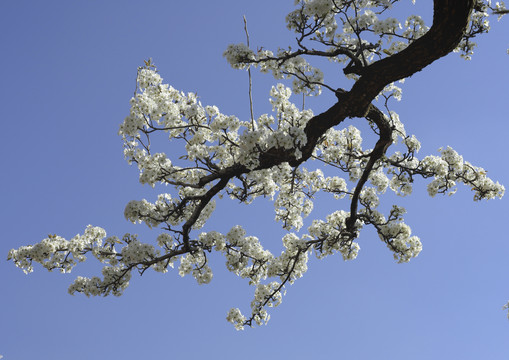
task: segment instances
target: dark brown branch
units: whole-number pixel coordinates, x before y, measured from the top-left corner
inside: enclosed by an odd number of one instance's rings
[[[363,69],[363,75],[354,85],[351,90],[345,97],[347,104],[350,108],[348,113],[360,118],[364,116],[370,103],[383,89],[386,85],[398,80],[408,77],[418,72],[436,60],[446,55],[456,48],[465,33],[474,4],[474,0],[434,0],[434,9],[433,24],[429,31],[400,52],[391,56],[375,62]]]
[[[202,211],[214,196],[226,186],[231,177],[224,177],[210,189],[202,196],[198,205],[194,210],[191,216],[182,227],[183,233],[184,250],[190,250],[189,238],[189,234],[191,227],[195,224],[199,217]]]
[[[353,233],[355,229],[354,228],[355,222],[357,218],[357,212],[359,197],[362,190],[370,175],[374,165],[385,153],[387,149],[392,143],[392,130],[391,125],[385,115],[377,108],[373,105],[371,105],[366,118],[371,121],[372,121],[378,126],[379,132],[379,139],[370,155],[368,162],[357,184],[352,197],[349,217],[346,221],[346,227],[349,232]]]

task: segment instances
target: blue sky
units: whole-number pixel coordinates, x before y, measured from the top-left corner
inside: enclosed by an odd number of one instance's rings
[[[473,203],[473,194],[461,186],[456,196],[429,198],[422,180],[409,198],[382,197],[386,205],[397,203],[407,207],[406,221],[423,242],[424,251],[408,264],[397,264],[373,231],[365,231],[359,239],[361,251],[357,260],[345,263],[338,256],[311,261],[308,273],[289,288],[281,306],[273,310],[269,325],[238,332],[224,320],[229,307],[239,307],[247,312],[253,289],[226,271],[221,258],[213,259],[215,274],[211,284],[201,287],[190,277],[180,278],[177,273],[136,275],[122,298],[90,298],[67,295],[67,287],[77,275],[93,275],[100,272],[99,263],[85,263],[66,276],[37,267],[28,277],[10,262],[0,261],[1,308],[0,352],[6,360],[51,359],[154,359],[158,358],[267,359],[275,358],[428,359],[506,359],[509,355],[509,322],[500,307],[509,299],[509,242],[506,227],[509,211],[507,199]],[[284,16],[293,9],[293,1],[87,1],[20,1],[0,2],[0,28],[4,56],[0,59],[3,85],[0,89],[2,108],[2,164],[1,191],[4,205],[0,251],[6,257],[9,249],[37,242],[53,232],[68,238],[82,232],[88,224],[104,227],[110,235],[134,232],[151,242],[159,232],[129,224],[123,217],[123,208],[132,198],[153,200],[158,192],[138,184],[137,170],[123,162],[121,139],[117,136],[118,126],[129,111],[129,100],[133,93],[137,66],[152,56],[166,82],[183,91],[196,91],[204,104],[217,105],[222,112],[248,118],[247,74],[232,70],[221,55],[228,44],[244,41],[242,15],[247,15],[252,45],[272,49],[292,43],[292,35],[285,29]],[[393,104],[407,130],[423,142],[420,155],[435,154],[439,147],[450,145],[476,166],[484,166],[491,178],[509,186],[507,96],[509,89],[508,22],[493,20],[493,32],[478,39],[478,47],[472,61],[466,62],[453,53],[405,81],[402,102]],[[272,204],[261,199],[251,207],[228,201],[221,203],[206,228],[222,231],[240,223],[270,249],[280,249],[281,229],[275,222]],[[268,75],[254,75],[255,113],[269,112],[268,91],[275,82]],[[344,202],[318,199],[311,219],[345,207]],[[317,114],[332,105],[333,97],[326,95],[308,102]],[[418,1],[428,16],[431,12],[428,2]],[[339,86],[349,87],[337,76]]]

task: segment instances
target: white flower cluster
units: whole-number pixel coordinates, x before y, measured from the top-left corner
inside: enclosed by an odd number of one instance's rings
[[[334,41],[335,46],[343,46],[351,49],[362,48],[362,60],[369,62],[373,60],[375,55],[381,56],[381,52],[391,55],[404,49],[410,43],[425,34],[429,28],[424,23],[420,16],[412,15],[407,18],[404,23],[393,17],[382,18],[378,17],[393,6],[391,1],[357,1],[354,7],[350,1],[339,2],[325,1],[302,2],[302,8],[290,13],[287,19],[289,28],[302,33],[303,29],[311,27],[310,19],[319,19],[321,26],[310,39],[327,43],[326,39]],[[377,35],[379,39],[374,45],[362,38],[360,42],[358,37],[364,33]],[[337,33],[337,16],[342,24],[341,33]],[[343,62],[348,59],[335,58],[335,61]],[[364,8],[363,12],[358,10]],[[366,38],[370,38],[369,34]]]
[[[351,213],[340,210],[331,214],[326,217],[326,221],[320,220],[314,220],[308,230],[310,236],[319,241],[313,246],[319,258],[323,258],[339,251],[342,255],[344,260],[352,260],[356,258],[360,249],[360,245],[352,240],[362,227],[363,223],[361,220],[357,220],[355,226],[355,234],[348,233],[346,227],[346,221],[350,214]]]
[[[131,276],[131,272],[120,266],[105,266],[102,270],[103,279],[102,280],[98,277],[87,278],[78,276],[68,289],[69,294],[73,295],[76,292],[84,293],[87,297],[101,295],[105,296],[111,294],[118,296],[122,295],[123,291],[128,287]]]
[[[227,318],[226,316],[227,321],[233,324],[237,330],[243,330],[244,328],[244,324],[247,319],[246,317],[242,315],[240,309],[236,308],[232,308],[228,313]]]
[[[143,222],[150,228],[156,227],[162,223],[168,223],[172,225],[177,225],[187,220],[192,216],[196,206],[196,202],[190,200],[188,205],[182,209],[177,200],[173,199],[170,194],[167,193],[158,195],[158,199],[154,204],[144,199],[140,201],[132,200],[126,205],[124,212],[125,218],[133,223],[139,223]],[[202,210],[199,217],[194,224],[193,228],[198,229],[202,227],[207,220],[212,214],[215,209],[215,201],[211,201]],[[193,196],[204,191],[192,191]],[[181,193],[186,193],[182,189]]]
[[[419,254],[423,248],[419,238],[416,236],[411,236],[411,231],[409,226],[400,222],[394,222],[384,225],[382,225],[379,230],[379,235],[387,244],[387,245],[393,252],[394,259],[398,261],[398,263],[408,262]]]
[[[319,25],[314,28],[316,38],[321,39],[325,38],[332,39],[337,31],[337,24],[334,12],[336,8],[337,1],[329,0],[309,0],[299,1],[295,1],[295,5],[299,5],[299,8],[288,14],[286,18],[287,28],[296,32],[297,33],[302,33],[305,28],[306,30],[308,21],[312,20]]]
[[[282,184],[279,188],[279,193],[274,203],[276,211],[276,220],[283,222],[283,228],[289,230],[294,229],[299,230],[303,225],[303,218],[308,216],[311,212],[313,208],[313,203],[312,198],[315,193],[324,187],[326,180],[321,170],[311,171],[303,168],[301,172],[297,169],[291,170],[288,166],[286,174],[286,178],[281,179]]]
[[[207,264],[206,254],[202,251],[194,253],[190,253],[180,258],[179,275],[183,277],[184,276],[192,272],[193,277],[197,280],[198,284],[207,284],[211,281],[213,276],[212,270]]]
[[[353,182],[358,180],[362,174],[362,170],[365,165],[369,151],[363,151],[362,146],[362,141],[361,132],[355,127],[351,125],[348,128],[340,130],[332,128],[327,131],[324,141],[315,148],[314,156],[328,164],[339,168],[349,174],[349,180]]]
[[[473,50],[478,45],[472,40],[477,34],[488,33],[490,30],[490,24],[488,18],[491,14],[497,15],[499,20],[508,13],[504,2],[496,2],[494,6],[491,0],[477,0],[473,11],[470,17],[469,27],[465,33],[463,38],[454,51],[459,52],[461,57],[467,60],[470,60],[473,54]]]
[[[295,233],[289,233],[282,238],[285,250],[281,252],[281,255],[273,260],[268,267],[268,277],[279,277],[282,283],[286,281],[292,283],[297,279],[303,276],[307,269],[308,255],[307,251],[310,245],[305,241],[312,238],[307,235],[300,239]],[[291,273],[287,270],[291,268]]]
[[[26,273],[33,272],[32,262],[37,262],[50,271],[57,269],[64,273],[70,272],[77,262],[81,262],[86,260],[85,254],[90,253],[101,262],[108,264],[102,269],[103,280],[98,277],[87,278],[79,276],[70,286],[68,290],[71,295],[78,291],[88,296],[93,295],[106,295],[111,294],[119,296],[129,284],[131,273],[125,268],[129,263],[143,261],[148,257],[152,258],[158,254],[154,252],[153,246],[137,242],[136,237],[126,234],[122,240],[128,244],[120,253],[115,250],[115,244],[122,242],[116,237],[110,237],[105,239],[106,233],[104,229],[97,227],[93,227],[89,225],[83,235],[77,235],[70,240],[66,240],[58,235],[50,235],[39,243],[32,246],[24,246],[16,250],[10,250],[7,258],[11,260]],[[135,249],[130,245],[134,243],[137,245]]]
[[[59,269],[62,273],[70,272],[77,262],[81,262],[86,260],[85,253],[90,252],[98,259],[102,262],[110,262],[116,260],[116,254],[110,245],[116,241],[115,237],[109,238],[105,240],[106,234],[105,230],[99,227],[92,227],[90,224],[86,229],[83,235],[77,235],[70,240],[67,240],[62,237],[55,235],[50,235],[39,243],[32,246],[23,246],[16,250],[14,249],[10,250],[8,254],[8,260],[13,260],[17,266],[21,268],[25,273],[29,273],[33,271],[32,263],[35,262],[39,263],[44,267],[49,270]]]
[[[223,55],[231,66],[236,69],[244,69],[250,66],[249,65],[248,62],[255,59],[255,55],[253,51],[243,43],[237,44],[230,44],[225,51]]]
[[[494,13],[498,15],[498,20],[499,20],[504,16],[502,15],[507,14],[507,8],[504,1],[496,2],[494,8],[491,5],[491,0],[489,0],[488,3],[494,12]]]
[[[497,182],[495,182],[486,176],[486,171],[482,168],[474,166],[468,162],[463,160],[463,157],[450,147],[444,149],[440,149],[441,156],[427,156],[420,161],[412,154],[418,150],[421,144],[413,137],[409,137],[405,142],[412,156],[404,155],[398,152],[392,155],[389,159],[391,166],[388,167],[388,172],[394,174],[390,182],[390,188],[400,195],[407,195],[411,193],[412,175],[418,175],[435,178],[428,185],[427,189],[430,196],[434,196],[439,193],[452,195],[457,191],[456,184],[463,183],[469,186],[474,192],[474,200],[501,198],[505,192],[505,187]]]
[[[161,254],[160,252],[155,250],[154,246],[150,244],[140,242],[136,237],[130,241],[126,243],[128,244],[121,249],[122,262],[125,264],[135,264],[144,262],[152,260]]]
[[[294,234],[286,234],[283,239],[284,250],[279,257],[274,258],[269,252],[258,250],[259,255],[253,254],[244,250],[246,241],[238,252],[236,263],[240,265],[242,257],[253,259],[253,265],[249,266],[247,260],[240,266],[244,266],[243,271],[238,271],[238,266],[232,266],[235,262],[227,255],[228,262],[227,266],[238,273],[243,277],[249,274],[251,284],[256,284],[255,294],[251,304],[252,315],[249,321],[242,314],[239,309],[231,309],[227,316],[227,320],[235,325],[238,330],[244,329],[244,325],[251,325],[251,321],[255,321],[257,325],[266,324],[270,318],[265,307],[275,307],[281,304],[282,300],[284,285],[287,282],[291,284],[298,278],[300,278],[307,271],[308,251],[309,246],[304,239],[300,239]],[[228,235],[232,235],[232,231],[236,236],[240,240],[244,234],[243,229],[236,227],[230,231]],[[273,281],[267,284],[260,283],[260,279],[269,277],[279,277],[281,281]],[[252,237],[245,238],[245,240],[250,239],[258,248],[257,239]],[[256,262],[263,263],[267,264],[256,268]],[[253,274],[257,274],[255,279],[253,279]]]
[[[323,82],[323,74],[321,70],[312,66],[301,56],[294,56],[290,50],[279,49],[275,57],[273,52],[268,50],[259,50],[256,54],[247,48],[246,44],[241,44],[229,45],[223,55],[233,68],[240,69],[248,68],[250,64],[259,68],[262,73],[266,73],[271,72],[274,78],[279,79],[293,79],[292,86],[292,90],[296,93],[304,93],[307,95],[320,95],[321,91],[321,85]]]

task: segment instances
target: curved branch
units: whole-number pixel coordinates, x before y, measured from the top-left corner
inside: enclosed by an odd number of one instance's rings
[[[357,210],[360,194],[364,186],[367,181],[375,163],[383,156],[388,148],[392,143],[392,129],[391,125],[383,113],[373,105],[371,105],[366,118],[374,122],[378,127],[380,135],[379,134],[379,139],[369,157],[368,162],[357,184],[352,197],[349,217],[346,221],[346,226],[348,231],[353,232],[356,219],[357,219]]]
[[[408,77],[418,72],[438,59],[446,55],[456,48],[465,33],[474,4],[474,0],[434,0],[434,9],[433,24],[429,31],[420,38],[410,44],[407,48],[396,54],[373,63],[362,70],[362,76],[354,85],[349,93],[345,94],[345,100],[350,109],[349,113],[357,117],[363,117],[368,109],[369,104],[382,90],[386,85],[398,80]]]

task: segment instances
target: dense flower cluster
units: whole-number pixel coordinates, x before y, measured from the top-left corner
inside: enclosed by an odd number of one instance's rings
[[[177,262],[180,276],[191,274],[200,285],[209,283],[214,276],[207,260],[210,253],[221,254],[226,260],[226,268],[255,287],[250,316],[245,316],[236,308],[229,311],[226,319],[240,329],[247,325],[266,323],[270,319],[266,308],[280,305],[287,285],[302,277],[307,270],[309,256],[314,255],[321,259],[338,253],[346,261],[358,257],[360,246],[356,240],[364,227],[372,226],[398,262],[407,262],[421,253],[422,244],[403,220],[404,208],[394,205],[387,215],[379,211],[380,197],[389,189],[401,196],[411,195],[414,176],[429,178],[428,194],[454,194],[457,183],[464,183],[474,191],[474,200],[501,198],[505,187],[488,178],[484,169],[472,165],[450,147],[439,150],[439,154],[416,158],[421,146],[415,135],[407,135],[398,115],[387,107],[385,114],[373,106],[365,116],[378,139],[374,148],[364,148],[360,129],[352,125],[342,129],[330,125],[317,137],[308,126],[315,117],[311,110],[301,110],[289,100],[293,92],[317,96],[324,87],[333,91],[339,98],[342,91],[326,83],[322,72],[308,63],[306,56],[320,56],[342,65],[344,74],[356,80],[369,64],[403,50],[429,31],[421,17],[412,14],[403,22],[385,15],[397,1],[383,0],[295,0],[297,8],[286,17],[287,27],[298,35],[298,49],[260,50],[256,52],[244,44],[230,45],[223,54],[232,67],[242,70],[254,65],[264,72],[271,72],[276,79],[292,79],[292,89],[279,83],[271,88],[270,97],[273,112],[247,122],[220,112],[216,106],[203,106],[194,93],[183,93],[165,83],[150,60],[137,70],[137,92],[130,102],[130,112],[121,125],[119,133],[124,143],[124,155],[128,163],[138,165],[140,183],[154,187],[159,184],[172,186],[172,192],[159,195],[156,201],[132,200],[126,205],[124,214],[127,220],[163,230],[153,244],[139,241],[136,235],[126,234],[123,238],[107,237],[104,229],[90,226],[70,240],[52,234],[36,245],[11,250],[7,257],[27,273],[33,271],[33,261],[50,270],[69,272],[90,253],[103,264],[102,277],[87,278],[79,276],[69,288],[70,293],[80,292],[86,295],[120,295],[128,285],[133,270],[167,272]],[[288,233],[282,239],[283,251],[277,256],[262,247],[258,238],[248,235],[240,225],[235,225],[225,234],[215,231],[196,232],[202,228],[215,209],[215,199],[225,196],[248,204],[261,195],[274,201],[276,219]],[[303,231],[306,217],[312,213],[314,196],[320,191],[351,200],[350,210],[333,211],[322,220],[314,218]],[[472,15],[469,29],[458,49],[467,57],[471,52],[473,35],[490,29],[486,19],[488,9],[505,9],[504,4],[481,1]],[[379,96],[401,100],[401,88],[393,83],[386,84]],[[170,141],[171,151],[167,153],[153,151],[162,138]],[[322,49],[306,46],[306,40],[321,45]],[[386,151],[392,143],[399,149],[390,154]],[[303,167],[304,160],[312,163],[314,171]]]

